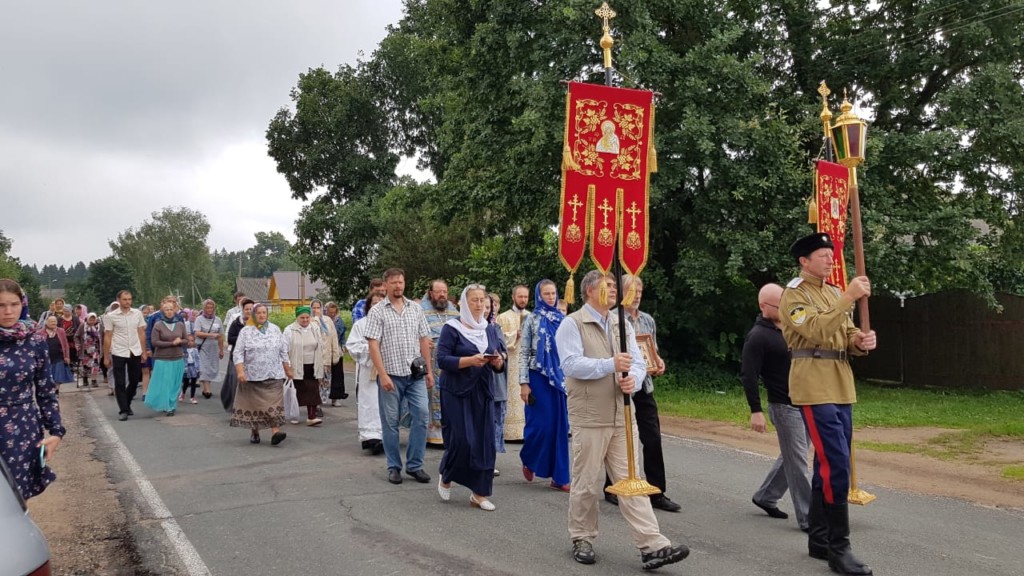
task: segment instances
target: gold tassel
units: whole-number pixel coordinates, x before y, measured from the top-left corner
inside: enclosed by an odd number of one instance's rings
[[[566,303],[570,305],[575,304],[575,292],[574,275],[570,272],[570,276],[566,284],[564,298],[563,298]]]
[[[626,292],[622,300],[621,305],[626,308],[631,308],[635,299],[636,291],[636,282],[632,282]]]
[[[608,306],[608,294],[607,283],[602,281],[600,285],[598,297],[598,301],[602,307]]]
[[[815,194],[810,199],[808,203],[808,224],[818,224],[818,209],[816,201]]]

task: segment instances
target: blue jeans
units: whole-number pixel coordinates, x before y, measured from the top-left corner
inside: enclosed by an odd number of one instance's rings
[[[399,376],[389,375],[396,389],[388,392],[381,387],[378,379],[378,389],[379,407],[382,426],[382,439],[387,461],[387,467],[402,470],[399,427],[400,407],[404,399],[412,419],[408,438],[408,444],[406,456],[407,463],[406,470],[412,472],[422,469],[425,450],[427,428],[429,416],[425,378],[414,380],[409,376]]]

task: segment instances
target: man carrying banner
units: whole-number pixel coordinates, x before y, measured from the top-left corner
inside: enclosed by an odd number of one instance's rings
[[[847,575],[872,575],[872,570],[853,555],[849,540],[848,496],[850,485],[850,455],[852,431],[852,406],[856,401],[856,390],[848,359],[850,355],[865,355],[877,345],[875,332],[861,332],[854,324],[850,315],[855,301],[872,293],[867,276],[854,277],[844,291],[826,282],[834,265],[833,242],[828,234],[816,233],[797,240],[789,250],[801,268],[800,275],[788,283],[779,304],[783,334],[792,359],[789,380],[789,392],[793,405],[800,408],[815,453],[813,470],[811,501],[808,514],[809,532],[808,550],[811,557],[827,560],[832,571]]]

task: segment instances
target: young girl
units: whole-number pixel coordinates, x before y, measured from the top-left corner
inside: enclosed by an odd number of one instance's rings
[[[195,340],[194,335],[189,334],[187,338],[187,347],[185,353],[185,368],[182,391],[178,401],[184,401],[184,394],[186,390],[190,388],[190,403],[197,404],[195,396],[198,385],[197,382],[200,372],[200,355],[199,351],[195,346]]]

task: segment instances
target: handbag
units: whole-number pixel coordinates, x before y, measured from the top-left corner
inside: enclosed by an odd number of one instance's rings
[[[413,380],[418,380],[424,378],[427,374],[427,366],[424,357],[417,357],[412,360],[410,367],[411,373],[410,378]]]
[[[228,369],[226,370],[224,380],[220,390],[220,397],[222,405],[225,411],[229,413],[233,412],[233,406],[237,383],[237,373],[229,363]]]

